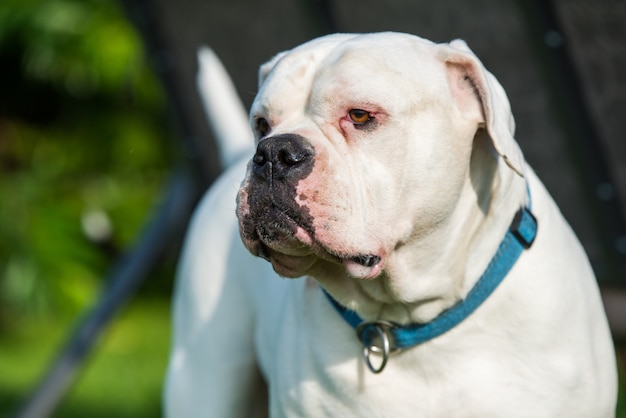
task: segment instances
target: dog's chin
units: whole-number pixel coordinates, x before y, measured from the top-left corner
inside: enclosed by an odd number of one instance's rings
[[[270,262],[277,273],[283,277],[294,278],[310,275],[315,276],[315,267],[324,264],[330,264],[344,269],[348,276],[359,279],[371,279],[377,276],[382,272],[384,261],[382,254],[361,253],[349,254],[342,254],[323,244],[316,241],[313,236],[301,227],[295,228],[295,234],[286,229],[278,228],[276,223],[271,229],[267,226],[256,228],[253,239],[244,239],[244,244],[253,255],[263,258]],[[251,236],[242,232],[242,237]],[[321,270],[331,270],[326,267]]]
[[[289,255],[268,249],[266,251],[266,257],[271,264],[276,273],[283,277],[292,278],[302,277],[309,274],[315,264],[320,261],[318,257],[313,254],[299,256]]]
[[[262,258],[270,262],[277,274],[284,277],[293,278],[301,277],[310,273],[313,267],[321,258],[315,253],[314,246],[311,236],[301,228],[298,228],[294,235],[285,230],[275,229],[268,230],[267,226],[257,229],[254,234],[254,239],[250,240],[244,239],[244,243],[250,252],[254,255]]]
[[[349,276],[358,279],[370,279],[379,275],[382,271],[383,261],[379,256],[367,255],[351,256],[344,258],[332,255],[326,251],[322,254],[312,252],[308,254],[297,255],[293,254],[288,254],[263,246],[262,257],[268,260],[272,265],[276,273],[284,277],[292,278],[301,277],[305,275],[311,275],[315,277],[314,268],[319,264],[329,263],[344,269]]]
[[[240,227],[241,236],[245,246],[254,255],[260,257],[270,262],[277,273],[282,276],[292,278],[299,277],[307,274],[318,259],[312,248],[313,241],[310,234],[290,219],[274,219],[271,223],[241,222]]]

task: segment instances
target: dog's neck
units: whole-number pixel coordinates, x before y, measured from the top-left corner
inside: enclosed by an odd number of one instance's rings
[[[378,306],[362,307],[369,319],[379,318],[404,323],[429,321],[465,297],[483,273],[498,247],[517,210],[524,204],[526,197],[526,181],[507,166],[505,162],[491,154],[489,144],[479,135],[473,150],[469,176],[457,206],[449,218],[436,229],[428,234],[398,247],[389,259],[383,275],[376,279],[377,283],[362,283],[366,286],[380,286],[395,298],[395,303],[378,304]]]

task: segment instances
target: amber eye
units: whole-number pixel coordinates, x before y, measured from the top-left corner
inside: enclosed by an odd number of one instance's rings
[[[258,118],[255,123],[256,127],[256,129],[259,133],[261,137],[262,137],[266,136],[269,132],[270,130],[270,126],[268,122],[265,118]]]
[[[351,109],[348,113],[348,115],[352,121],[353,122],[358,125],[367,123],[367,122],[371,120],[372,118],[370,113],[364,110],[360,109]]]

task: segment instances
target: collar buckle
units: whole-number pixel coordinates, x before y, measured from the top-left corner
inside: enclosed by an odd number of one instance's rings
[[[524,207],[517,211],[510,226],[510,231],[525,249],[529,249],[535,240],[537,228],[537,221],[534,215],[530,211],[530,210]]]

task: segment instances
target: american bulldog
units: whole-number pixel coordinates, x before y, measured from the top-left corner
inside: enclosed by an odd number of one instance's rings
[[[544,187],[525,160],[514,138],[514,122],[504,89],[461,39],[440,45],[403,33],[329,35],[279,54],[261,67],[259,90],[249,114],[256,141],[245,162],[233,165],[211,189],[200,205],[191,224],[179,268],[174,310],[174,338],[165,391],[165,409],[168,417],[217,417],[263,415],[295,417],[613,417],[617,383],[613,346],[594,275],[583,248]]]

